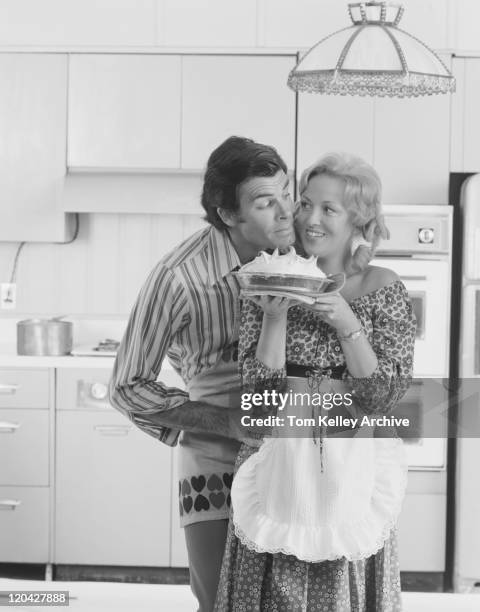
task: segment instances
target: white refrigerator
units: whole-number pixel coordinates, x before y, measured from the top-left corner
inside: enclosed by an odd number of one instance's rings
[[[480,388],[480,174],[475,174],[466,179],[462,186],[460,205],[463,226],[462,259],[461,310],[459,356],[459,377],[476,390]],[[457,443],[455,483],[455,536],[454,559],[454,590],[461,592],[480,591],[480,481],[479,477],[480,459],[480,437],[475,437],[458,437]],[[460,433],[470,426],[466,419],[472,416],[460,405],[459,419]],[[480,394],[474,396],[477,409],[476,413],[480,416]]]

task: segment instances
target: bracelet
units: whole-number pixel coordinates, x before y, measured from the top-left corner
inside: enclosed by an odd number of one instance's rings
[[[352,342],[358,340],[359,337],[363,335],[363,330],[360,326],[360,328],[351,332],[350,333],[343,336],[338,335],[338,339],[342,341]]]

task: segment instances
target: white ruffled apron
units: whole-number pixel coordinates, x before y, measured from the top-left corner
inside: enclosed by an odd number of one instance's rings
[[[317,437],[318,432],[305,432],[302,437],[277,437],[282,432],[274,431],[272,437],[265,439],[259,450],[247,459],[239,468],[234,478],[231,492],[235,533],[244,545],[260,553],[283,553],[308,562],[318,562],[343,558],[352,561],[367,558],[382,548],[398,518],[406,488],[408,465],[402,440],[395,438],[374,438],[372,426],[363,426],[348,437],[343,434],[322,437],[321,445]],[[305,378],[288,378],[287,389],[296,392],[311,393]],[[288,414],[299,415],[299,407],[289,405],[277,415],[284,417]],[[331,391],[331,380],[317,390],[321,393]]]

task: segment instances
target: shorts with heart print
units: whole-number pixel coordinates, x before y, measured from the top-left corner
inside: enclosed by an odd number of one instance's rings
[[[179,483],[178,484],[180,523],[182,527],[198,522],[222,519],[228,519],[231,503],[230,492],[233,477],[234,465],[241,444],[235,440],[209,434],[198,434],[183,432],[179,443],[178,466]]]

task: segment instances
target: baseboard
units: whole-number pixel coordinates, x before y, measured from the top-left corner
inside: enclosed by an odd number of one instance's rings
[[[189,573],[188,568],[170,568],[118,566],[78,565],[59,564],[53,566],[53,579],[60,581],[103,581],[133,583],[160,584],[189,584]],[[403,591],[428,592],[444,592],[444,572],[401,572],[401,585]],[[0,577],[16,579],[45,580],[45,564],[0,563]]]
[[[401,585],[402,591],[427,592],[437,592],[439,593],[444,592],[444,572],[401,572]]]

